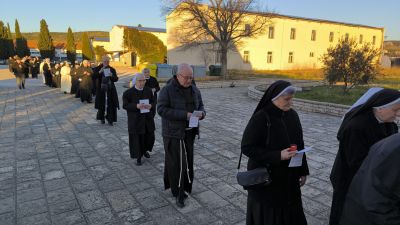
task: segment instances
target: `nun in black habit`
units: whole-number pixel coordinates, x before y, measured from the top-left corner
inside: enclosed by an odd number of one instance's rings
[[[400,109],[400,92],[396,90],[377,88],[371,88],[353,105],[345,115],[337,135],[339,142],[339,148],[331,173],[330,178],[333,188],[333,194],[330,218],[329,225],[335,225],[339,224],[340,219],[344,203],[351,181],[366,157],[371,146],[382,139],[398,132],[398,128],[394,121]]]
[[[244,132],[241,147],[243,154],[249,157],[247,169],[250,170],[260,167],[269,167],[272,182],[270,185],[262,188],[248,190],[246,225],[306,225],[307,223],[303,210],[300,187],[304,185],[309,172],[305,154],[303,156],[301,167],[288,167],[290,160],[296,153],[296,151],[290,151],[291,144],[296,144],[299,150],[304,148],[302,128],[298,115],[291,107],[295,89],[289,82],[283,81],[277,81],[269,86],[253,114]]]
[[[129,139],[129,149],[131,158],[137,158],[137,165],[142,165],[142,156],[149,158],[150,156],[148,152],[152,150],[154,144],[155,138],[154,132],[155,130],[154,118],[155,114],[155,104],[153,94],[151,89],[144,86],[146,81],[144,74],[136,74],[132,82],[133,87],[127,90],[123,94],[123,108],[127,110]],[[141,104],[139,100],[148,100],[148,104]],[[143,112],[146,108],[150,112]]]
[[[340,225],[396,225],[400,224],[400,171],[398,165],[400,161],[400,134],[397,133],[382,140],[373,145],[363,163],[351,182],[344,206],[342,216],[340,221]]]

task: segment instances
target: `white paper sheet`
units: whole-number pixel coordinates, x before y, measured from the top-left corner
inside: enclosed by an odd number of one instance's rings
[[[189,126],[190,128],[197,127],[198,127],[199,122],[199,118],[195,116],[192,115],[189,120]]]
[[[296,153],[296,155],[295,156],[291,158],[289,165],[289,167],[300,167],[302,165],[302,161],[303,155],[305,153]]]
[[[312,150],[313,146],[309,146],[311,147],[307,147],[302,150],[298,151],[297,153],[304,153],[309,151]]]
[[[111,76],[110,68],[107,68],[103,70],[105,72],[103,72],[105,77]]]
[[[140,99],[139,102],[139,104],[149,104],[149,99]],[[148,109],[141,109],[140,112],[143,113],[147,113],[151,111]]]

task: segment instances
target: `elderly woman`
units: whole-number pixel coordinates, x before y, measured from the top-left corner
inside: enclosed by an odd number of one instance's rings
[[[61,69],[61,93],[62,91],[65,95],[66,94],[71,92],[72,79],[71,81],[71,69],[69,63],[66,61]]]
[[[289,167],[289,163],[291,158],[296,155],[296,151],[291,151],[290,145],[296,144],[299,150],[304,148],[302,127],[297,113],[291,107],[295,89],[289,82],[283,81],[277,81],[269,86],[254,112],[244,132],[241,147],[243,154],[249,157],[247,170],[250,170],[261,167],[266,167],[269,169],[272,183],[268,186],[248,190],[246,225],[307,225],[306,219],[303,211],[300,187],[305,184],[306,177],[309,173],[305,153],[302,157],[302,164],[298,167]]]
[[[395,122],[396,116],[400,116],[400,92],[396,90],[377,88],[372,88],[365,93],[350,109],[345,115],[337,135],[339,142],[339,148],[332,170],[330,177],[333,187],[333,195],[330,219],[330,225],[338,225],[340,220],[343,206],[348,190],[350,183],[367,155],[371,146],[377,142],[393,134],[398,132],[398,128]]]
[[[127,112],[128,118],[129,148],[131,158],[137,158],[137,165],[142,165],[142,156],[149,158],[150,156],[148,151],[151,151],[154,144],[155,137],[154,134],[155,126],[154,122],[155,108],[155,104],[153,94],[151,89],[145,86],[146,79],[143,74],[137,73],[132,82],[133,87],[127,90],[123,94],[123,107]]]

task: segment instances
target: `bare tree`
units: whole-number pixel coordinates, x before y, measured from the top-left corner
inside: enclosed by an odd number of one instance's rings
[[[163,0],[164,10],[169,13],[168,19],[175,19],[179,21],[175,38],[185,49],[201,45],[213,44],[215,43],[219,46],[219,50],[221,58],[222,74],[225,78],[227,74],[227,56],[228,50],[233,49],[240,45],[244,38],[254,38],[264,33],[266,28],[271,22],[271,15],[265,11],[260,11],[257,7],[257,0],[207,0],[208,4],[200,4],[205,1],[197,0]]]

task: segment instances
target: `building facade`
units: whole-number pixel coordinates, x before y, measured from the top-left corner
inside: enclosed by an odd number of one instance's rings
[[[326,53],[328,48],[337,44],[340,38],[351,38],[356,40],[360,44],[369,42],[377,48],[382,49],[384,38],[384,28],[331,21],[297,17],[274,14],[264,14],[269,17],[271,22],[268,24],[264,33],[256,38],[244,38],[240,46],[235,49],[228,52],[228,69],[247,70],[285,70],[300,69],[319,68],[323,65],[320,60],[321,56]],[[167,35],[168,64],[178,64],[184,62],[195,65],[208,65],[220,63],[218,47],[217,45],[200,46],[188,49],[183,49],[181,44],[176,41],[177,28],[181,22],[179,17],[174,17],[173,12],[166,17]],[[248,19],[251,20],[252,14],[248,13]]]

